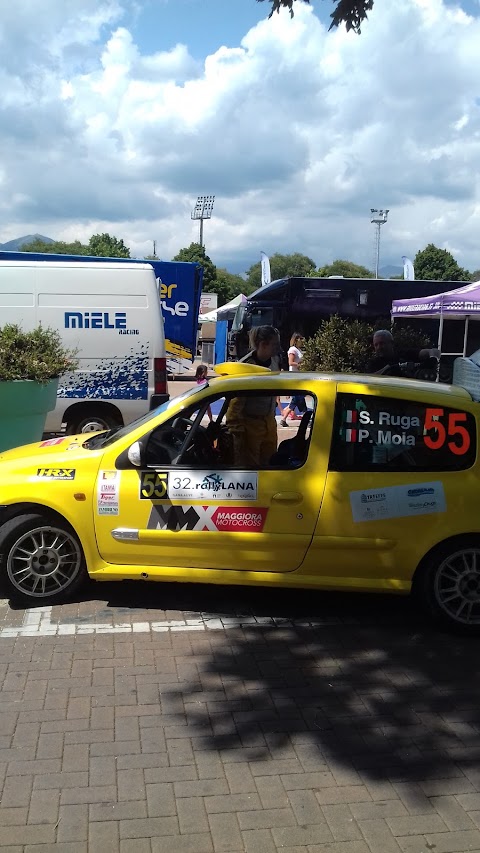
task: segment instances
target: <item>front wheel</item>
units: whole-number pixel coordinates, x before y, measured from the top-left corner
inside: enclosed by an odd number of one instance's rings
[[[50,521],[44,516],[34,513],[16,517],[5,524],[0,530],[0,566],[3,581],[12,597],[19,598],[28,603],[53,602],[61,602],[74,593],[84,581],[87,575],[84,556],[79,540],[67,523],[60,520]]]
[[[447,543],[434,551],[426,563],[420,575],[414,584],[414,589],[420,597],[430,614],[436,622],[456,631],[471,634],[480,634],[480,537],[465,537],[454,542]]]

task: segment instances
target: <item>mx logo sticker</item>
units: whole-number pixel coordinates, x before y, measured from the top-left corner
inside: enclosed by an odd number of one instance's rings
[[[174,506],[168,502],[163,504],[156,504],[152,506],[147,526],[147,529],[154,530],[170,530],[174,531],[191,530],[201,531],[208,530],[214,531],[218,530],[212,518],[217,508],[216,506],[190,506],[186,505]]]

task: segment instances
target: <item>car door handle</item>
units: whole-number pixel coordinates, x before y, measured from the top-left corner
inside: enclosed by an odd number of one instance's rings
[[[272,497],[272,501],[293,504],[300,503],[303,499],[303,494],[296,492],[281,492],[275,493]]]

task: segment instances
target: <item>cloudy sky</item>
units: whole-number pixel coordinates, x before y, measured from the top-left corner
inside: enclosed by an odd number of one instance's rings
[[[382,264],[401,265],[401,255],[412,256],[429,242],[451,250],[461,265],[473,270],[480,266],[480,0],[401,0],[378,0],[360,36],[340,30],[328,33],[331,0],[313,0],[311,7],[300,5],[292,22],[287,13],[267,19],[270,4],[244,0],[44,0],[19,0],[2,6],[0,25],[0,243],[35,231],[61,240],[84,239],[102,230],[123,238],[137,258],[151,252],[154,238],[159,256],[166,260],[199,236],[190,216],[197,194],[216,194],[214,217],[205,226],[206,250],[217,265],[241,272],[259,259],[259,252],[305,252],[320,265],[340,256],[372,267],[374,254],[370,207],[390,208],[389,220],[382,230]]]

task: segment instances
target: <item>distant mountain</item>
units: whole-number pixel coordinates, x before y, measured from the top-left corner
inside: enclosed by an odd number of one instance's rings
[[[40,240],[49,244],[55,242],[52,238],[38,234],[31,235],[28,235],[8,241],[9,242],[0,245],[0,250],[7,251],[21,251],[22,246],[30,243],[35,240]]]
[[[382,278],[387,279],[391,278],[395,276],[403,276],[403,266],[388,265],[379,269],[379,276]]]

